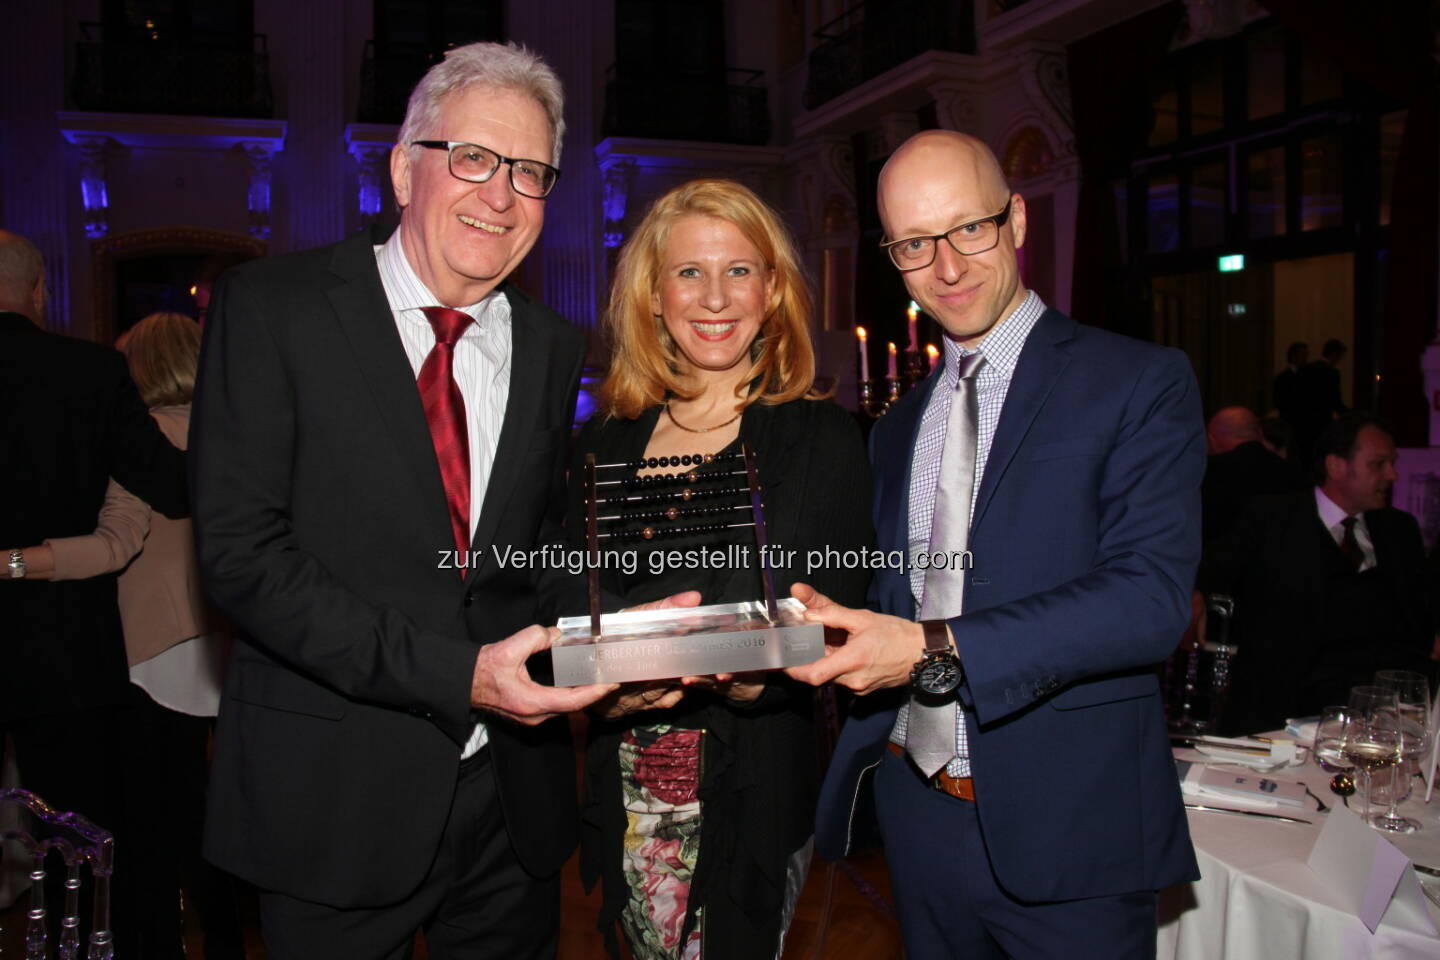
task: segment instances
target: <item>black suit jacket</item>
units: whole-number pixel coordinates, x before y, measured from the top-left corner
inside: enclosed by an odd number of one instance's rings
[[[1417,522],[1410,514],[1389,507],[1364,514],[1378,564],[1364,573],[1354,573],[1318,517],[1312,487],[1296,492],[1254,499],[1228,535],[1207,545],[1198,581],[1202,590],[1232,594],[1236,600],[1232,638],[1240,647],[1225,727],[1233,732],[1255,732],[1282,726],[1286,718],[1315,714],[1326,705],[1345,703],[1350,686],[1371,681],[1375,670],[1394,667],[1430,671],[1427,656],[1432,644],[1431,585]]]
[[[93,533],[110,476],[166,514],[183,517],[188,511],[183,453],[173,448],[150,417],[129,376],[124,358],[112,349],[40,330],[22,315],[0,312],[0,376],[9,397],[0,416],[0,548],[24,548],[48,538]],[[130,684],[116,599],[114,574],[79,581],[0,583],[0,721],[44,716],[122,702]]]
[[[1304,455],[1309,455],[1316,439],[1326,424],[1347,409],[1342,402],[1341,375],[1339,370],[1326,361],[1318,359],[1300,370],[1296,381],[1295,412],[1291,424],[1296,433],[1296,439]]]
[[[1301,403],[1301,370],[1288,366],[1272,379],[1272,402],[1281,417],[1294,427],[1295,417]]]
[[[560,535],[565,457],[584,346],[581,333],[543,306],[511,287],[513,346],[509,400],[473,546],[486,560],[462,577],[438,562],[454,546],[443,487],[416,384],[381,284],[371,244],[384,238],[360,235],[330,247],[243,265],[224,276],[206,330],[190,443],[197,538],[203,577],[213,598],[242,631],[226,679],[217,735],[205,851],[217,864],[265,888],[340,907],[375,906],[400,901],[421,881],[436,852],[472,721],[469,694],[478,649],[538,620],[532,571],[497,566],[490,547],[524,550]],[[575,845],[574,761],[564,721],[524,729],[491,719],[490,743],[507,830],[523,866],[538,876],[557,871]]]
[[[1297,466],[1271,452],[1260,441],[1251,441],[1224,453],[1208,457],[1201,490],[1203,542],[1207,542],[1229,531],[1251,497],[1300,489],[1306,485],[1305,477]]]

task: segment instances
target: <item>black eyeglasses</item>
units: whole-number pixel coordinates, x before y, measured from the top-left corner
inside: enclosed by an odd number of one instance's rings
[[[437,140],[415,140],[410,145],[448,151],[449,173],[458,179],[478,183],[488,182],[502,163],[509,164],[509,175],[511,186],[518,194],[543,200],[553,189],[561,173],[558,169],[542,161],[507,157],[485,147],[473,143]]]
[[[940,239],[944,238],[958,254],[972,256],[992,250],[998,243],[1000,228],[1009,220],[1013,199],[996,215],[961,224],[943,234],[909,237],[879,244],[900,271],[909,271],[926,267],[934,261]]]

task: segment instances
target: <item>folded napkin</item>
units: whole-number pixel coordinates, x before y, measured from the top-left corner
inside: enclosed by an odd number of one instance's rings
[[[1264,772],[1276,770],[1299,762],[1299,743],[1282,739],[1263,741],[1246,738],[1207,737],[1194,742],[1194,749],[1210,759],[1238,765]],[[1267,749],[1268,753],[1257,753],[1255,749]]]
[[[1318,726],[1319,716],[1286,719],[1285,732],[1299,742],[1306,745],[1313,744]]]

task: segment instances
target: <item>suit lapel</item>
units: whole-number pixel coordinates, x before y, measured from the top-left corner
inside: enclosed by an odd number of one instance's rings
[[[985,512],[1010,463],[1059,377],[1071,360],[1063,344],[1073,337],[1076,324],[1056,311],[1048,309],[1032,330],[1023,348],[1012,376],[986,462],[971,526],[972,536],[983,520]]]
[[[417,505],[423,516],[427,535],[439,545],[453,542],[443,484],[419,392],[382,285],[369,236],[362,234],[337,248],[331,267],[343,281],[326,291],[359,366],[371,388],[380,417],[418,491]]]
[[[511,306],[511,326],[512,348],[508,395],[502,426],[471,548],[475,550],[492,542],[506,503],[516,483],[521,479],[520,472],[526,443],[533,435],[537,416],[544,400],[543,393],[546,382],[545,358],[550,354],[548,330],[529,316],[524,300],[505,292]],[[485,565],[473,566],[470,578],[474,578]],[[549,478],[531,478],[531,482],[549,482]]]

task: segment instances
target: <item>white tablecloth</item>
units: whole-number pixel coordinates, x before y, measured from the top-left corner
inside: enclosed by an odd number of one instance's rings
[[[1202,876],[1197,882],[1162,892],[1158,955],[1161,960],[1365,960],[1437,960],[1440,956],[1440,935],[1399,926],[1391,910],[1373,935],[1354,914],[1346,912],[1327,883],[1305,864],[1325,820],[1312,802],[1305,811],[1291,815],[1315,821],[1311,826],[1192,810],[1187,812]],[[1419,833],[1388,838],[1416,862],[1440,868],[1440,789],[1427,808],[1416,796],[1402,805],[1402,812],[1424,824]],[[1328,790],[1329,776],[1311,764],[1271,774],[1272,778],[1304,782],[1329,805],[1342,802]],[[1432,919],[1440,926],[1440,909],[1427,902]],[[1361,811],[1359,796],[1351,798],[1351,810]],[[1207,803],[1240,807],[1245,804]]]

